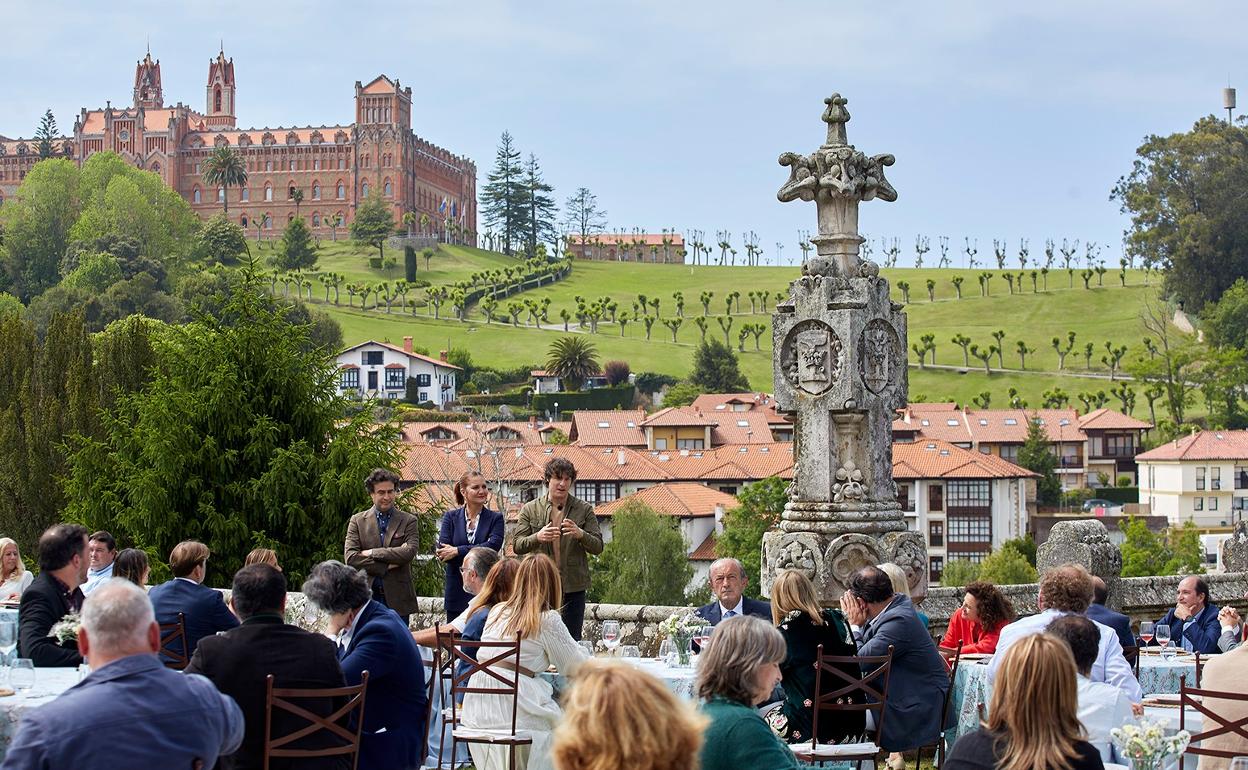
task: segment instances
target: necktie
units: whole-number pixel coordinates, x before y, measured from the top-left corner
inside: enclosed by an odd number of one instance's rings
[[[724,615],[725,619],[733,617],[738,614],[736,610],[729,610]]]

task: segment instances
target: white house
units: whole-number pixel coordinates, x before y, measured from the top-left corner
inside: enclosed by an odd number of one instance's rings
[[[372,340],[349,347],[337,354],[340,393],[375,399],[401,399],[406,393],[408,378],[415,378],[418,402],[432,402],[438,409],[457,399],[457,376],[462,369],[447,362],[447,352],[442,350],[439,360],[413,352],[413,337],[404,337],[403,348]]]
[[[1165,515],[1173,525],[1191,521],[1200,526],[1230,526],[1242,519],[1248,506],[1248,431],[1220,431],[1206,430],[1169,442],[1136,456],[1139,469],[1140,487],[1139,502],[1149,504],[1152,515]]]

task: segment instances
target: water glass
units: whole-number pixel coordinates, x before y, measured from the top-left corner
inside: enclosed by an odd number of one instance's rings
[[[659,646],[657,658],[660,661],[669,666],[674,666],[677,661],[677,652],[675,642],[669,638],[662,640]]]
[[[27,693],[35,687],[36,674],[32,659],[19,658],[14,660],[10,672],[10,684],[18,693]]]
[[[1229,770],[1248,770],[1248,756],[1237,756],[1232,759],[1229,766]]]
[[[579,646],[583,648],[586,652],[588,657],[593,657],[595,651],[593,642],[587,641],[578,642]]]
[[[603,624],[602,631],[603,641],[607,648],[613,652],[620,642],[620,625],[618,621],[607,620]]]
[[[1170,651],[1169,646],[1171,639],[1171,630],[1169,624],[1157,624],[1154,628],[1154,638],[1161,647],[1163,656],[1168,656]]]
[[[640,651],[638,647],[634,645],[622,645],[620,649],[619,653],[622,658],[631,658],[640,659]]]

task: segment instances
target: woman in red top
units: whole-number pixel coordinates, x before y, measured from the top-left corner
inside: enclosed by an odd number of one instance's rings
[[[963,654],[976,653],[994,654],[1002,627],[1014,620],[1015,614],[1011,603],[992,583],[976,581],[966,585],[963,605],[952,617],[945,635],[940,644],[941,649],[956,650],[960,648]]]

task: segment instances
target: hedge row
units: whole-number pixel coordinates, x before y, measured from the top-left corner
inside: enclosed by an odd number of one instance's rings
[[[553,411],[557,402],[561,413],[580,410],[607,410],[632,408],[636,396],[634,384],[615,386],[577,392],[561,392],[533,394],[533,410],[539,413]]]

